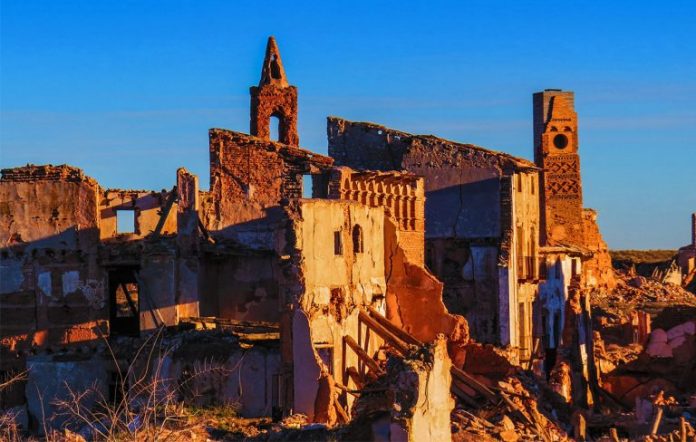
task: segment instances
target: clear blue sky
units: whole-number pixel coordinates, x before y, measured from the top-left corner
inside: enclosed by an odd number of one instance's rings
[[[542,2],[484,1],[422,2],[180,1],[60,1],[2,0],[1,167],[49,163],[78,165],[105,187],[163,189],[174,185],[176,167],[183,166],[198,174],[205,189],[208,182],[207,128],[221,127],[248,132],[248,87],[258,82],[267,35],[276,35],[290,82],[299,87],[299,127],[302,146],[321,153],[326,153],[325,116],[336,115],[355,120],[372,121],[409,132],[431,134],[532,158],[532,93],[545,88],[574,89],[579,120],[585,205],[599,210],[601,227],[611,248],[677,248],[690,240],[689,216],[696,208],[696,1],[586,1]]]

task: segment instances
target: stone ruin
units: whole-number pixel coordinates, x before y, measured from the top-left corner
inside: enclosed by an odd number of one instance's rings
[[[547,90],[533,95],[535,162],[472,145],[331,117],[327,121],[329,157],[301,148],[297,128],[297,88],[289,84],[275,39],[269,39],[259,84],[251,88],[250,135],[219,128],[209,130],[210,190],[200,191],[198,177],[180,168],[169,190],[105,189],[81,170],[70,166],[32,165],[2,170],[0,181],[1,269],[0,290],[1,373],[29,372],[27,377],[0,392],[2,409],[16,409],[25,429],[39,433],[71,424],[53,404],[88,386],[110,402],[137,383],[133,373],[154,376],[135,361],[141,348],[168,348],[157,354],[158,373],[181,399],[198,404],[235,403],[243,417],[303,415],[306,421],[333,426],[359,423],[363,437],[384,440],[451,440],[455,402],[477,407],[503,404],[514,419],[508,433],[524,427],[533,438],[549,440],[567,437],[567,432],[540,411],[527,386],[510,377],[517,367],[526,367],[558,381],[560,396],[584,410],[600,400],[588,290],[610,290],[617,284],[594,211],[583,208],[578,147],[578,126],[572,91]],[[193,380],[192,372],[214,362],[222,374]],[[278,140],[270,139],[270,118],[278,118]],[[485,422],[473,416],[468,425]]]

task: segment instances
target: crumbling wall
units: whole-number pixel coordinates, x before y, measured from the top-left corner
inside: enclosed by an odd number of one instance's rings
[[[456,316],[449,313],[442,299],[443,284],[433,275],[423,267],[410,261],[404,251],[400,246],[398,230],[393,222],[389,219],[385,222],[384,235],[385,258],[386,258],[385,268],[387,279],[386,317],[393,323],[423,342],[432,342],[440,333],[452,338],[458,332],[458,328],[461,322]]]
[[[336,160],[336,164],[366,170],[398,171],[405,170],[425,178],[426,204],[426,238],[448,237],[471,238],[500,237],[500,191],[499,178],[517,169],[534,169],[534,164],[503,153],[491,151],[474,145],[458,143],[431,136],[413,135],[370,123],[352,122],[334,117],[328,117],[328,127],[329,155]]]
[[[538,244],[538,220],[537,169],[531,162],[469,144],[462,144],[431,136],[413,135],[370,123],[357,123],[330,116],[328,120],[329,153],[338,164],[363,169],[407,171],[425,177],[425,229],[426,247],[425,262],[438,278],[445,283],[444,298],[449,310],[467,316],[474,336],[482,341],[517,345],[518,340],[518,276],[514,268],[516,261],[516,237],[528,238],[529,245],[520,259],[526,262]],[[519,197],[513,189],[512,179],[518,177],[526,183]],[[533,279],[534,266],[529,266],[529,273],[523,263],[523,280]],[[520,220],[521,230],[516,230],[515,220]]]
[[[96,260],[99,241],[98,184],[78,169],[67,166],[29,166],[3,170],[0,183],[0,240],[3,245],[0,258],[0,328],[2,339],[2,366],[16,362],[10,355],[20,355],[29,348],[89,341],[107,333],[108,310],[105,300],[105,275]]]
[[[400,246],[414,263],[424,264],[425,205],[424,184],[424,179],[408,173],[392,172],[358,172],[345,167],[341,167],[332,169],[328,184],[328,197],[333,198],[356,201],[371,207],[384,207],[386,215],[393,219],[399,231]]]
[[[513,174],[510,180],[511,190],[512,219],[509,224],[509,244],[506,240],[503,244],[507,253],[508,261],[515,264],[502,267],[508,270],[510,279],[507,285],[510,289],[507,314],[509,321],[507,333],[501,333],[501,342],[518,347],[521,359],[526,360],[531,356],[534,334],[541,335],[540,330],[534,330],[535,318],[533,305],[537,297],[537,289],[541,276],[539,271],[540,259],[539,250],[540,236],[539,173],[533,169],[525,172],[520,171]]]
[[[541,314],[543,342],[548,355],[550,349],[554,353],[561,343],[562,333],[565,322],[565,308],[569,293],[570,284],[574,277],[578,278],[581,270],[581,261],[579,257],[574,257],[560,250],[555,252],[551,251],[544,252],[544,260],[542,265],[546,268],[546,277],[539,285],[539,299],[541,307]]]
[[[200,207],[200,196],[198,187],[198,177],[188,172],[183,167],[177,170],[177,196],[178,204],[176,208],[176,219],[177,231],[176,242],[178,255],[176,276],[176,296],[177,314],[179,318],[188,317],[195,317],[199,315],[200,292],[199,287],[200,261],[200,246],[201,234],[199,213]]]
[[[450,313],[465,316],[471,328],[472,335],[482,342],[496,342],[499,334],[499,317],[498,312],[499,296],[498,247],[493,244],[489,245],[484,242],[470,242],[464,239],[446,238],[439,238],[426,241],[426,258],[427,268],[433,272],[444,285],[442,298]]]
[[[292,199],[302,198],[302,175],[316,173],[331,165],[331,159],[294,147],[223,129],[210,129],[210,171],[211,175],[210,192],[210,206],[204,202],[202,221],[207,229],[227,238],[231,238],[249,247],[272,250],[274,246],[273,239],[273,227],[282,217],[281,205]]]
[[[202,259],[199,279],[201,298],[201,315],[249,321],[264,321],[279,322],[281,307],[279,293],[277,258],[274,254],[239,250],[232,253],[223,253],[219,255],[205,254]]]
[[[292,335],[281,334],[282,340],[291,339],[293,370],[294,410],[308,415],[310,419],[327,418],[319,411],[326,408],[323,381],[329,375],[350,388],[356,388],[346,376],[346,368],[359,366],[358,356],[352,352],[344,352],[344,336],[350,336],[360,343],[364,338],[359,331],[358,310],[371,306],[384,311],[383,299],[386,292],[384,245],[384,208],[371,207],[350,201],[334,200],[304,200],[288,207],[288,215],[292,223],[289,233],[293,253],[292,258],[294,287],[286,288],[292,316]],[[365,349],[371,354],[378,349],[381,341],[373,337]]]
[[[99,354],[88,353],[79,355],[60,356],[42,355],[30,356],[27,361],[28,377],[25,389],[25,393],[27,400],[27,410],[32,426],[31,430],[41,434],[50,429],[60,429],[67,421],[76,419],[61,402],[70,401],[72,396],[80,397],[81,405],[87,410],[109,398],[109,373],[108,369],[113,363]]]
[[[447,343],[443,336],[439,336],[425,355],[420,354],[416,357],[407,357],[402,361],[396,361],[389,366],[388,375],[392,380],[396,406],[392,408],[392,422],[390,426],[390,441],[405,440],[416,442],[429,440],[442,441],[451,439],[451,427],[450,416],[455,404],[450,391],[452,380],[450,371],[452,364],[447,352]]]
[[[615,275],[611,259],[607,245],[603,239],[597,223],[597,212],[591,209],[583,209],[583,218],[584,238],[585,246],[593,254],[590,258],[584,262],[582,275],[584,283],[588,286],[593,287],[601,287],[605,289],[612,290],[616,285]]]
[[[143,238],[153,232],[160,220],[161,215],[167,202],[170,197],[171,191],[156,192],[144,190],[109,189],[104,191],[99,200],[100,220],[100,238],[104,239],[122,237],[130,240]],[[119,210],[128,211],[133,211],[134,223],[132,232],[122,232],[118,230],[117,214]],[[177,211],[175,202],[167,217],[160,234],[172,234],[177,232]]]

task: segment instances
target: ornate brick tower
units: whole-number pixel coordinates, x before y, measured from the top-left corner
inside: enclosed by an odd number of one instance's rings
[[[547,244],[569,244],[584,245],[583,222],[583,206],[579,156],[578,151],[577,115],[574,109],[574,92],[548,89],[533,95],[533,103],[535,162],[543,170],[541,191],[542,197],[542,221],[544,225],[542,241]]]
[[[280,138],[276,141],[293,146],[299,146],[299,139],[297,131],[297,88],[288,84],[276,42],[273,37],[269,37],[259,85],[250,88],[251,100],[250,134],[270,141],[270,127],[271,117],[277,117],[279,121],[278,133]]]

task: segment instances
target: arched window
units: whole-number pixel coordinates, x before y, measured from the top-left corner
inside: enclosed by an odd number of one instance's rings
[[[280,141],[280,120],[279,116],[273,114],[270,118],[270,140],[276,142]]]
[[[359,253],[363,253],[363,239],[362,228],[357,224],[353,227],[352,234],[353,246],[353,250],[355,254]]]

